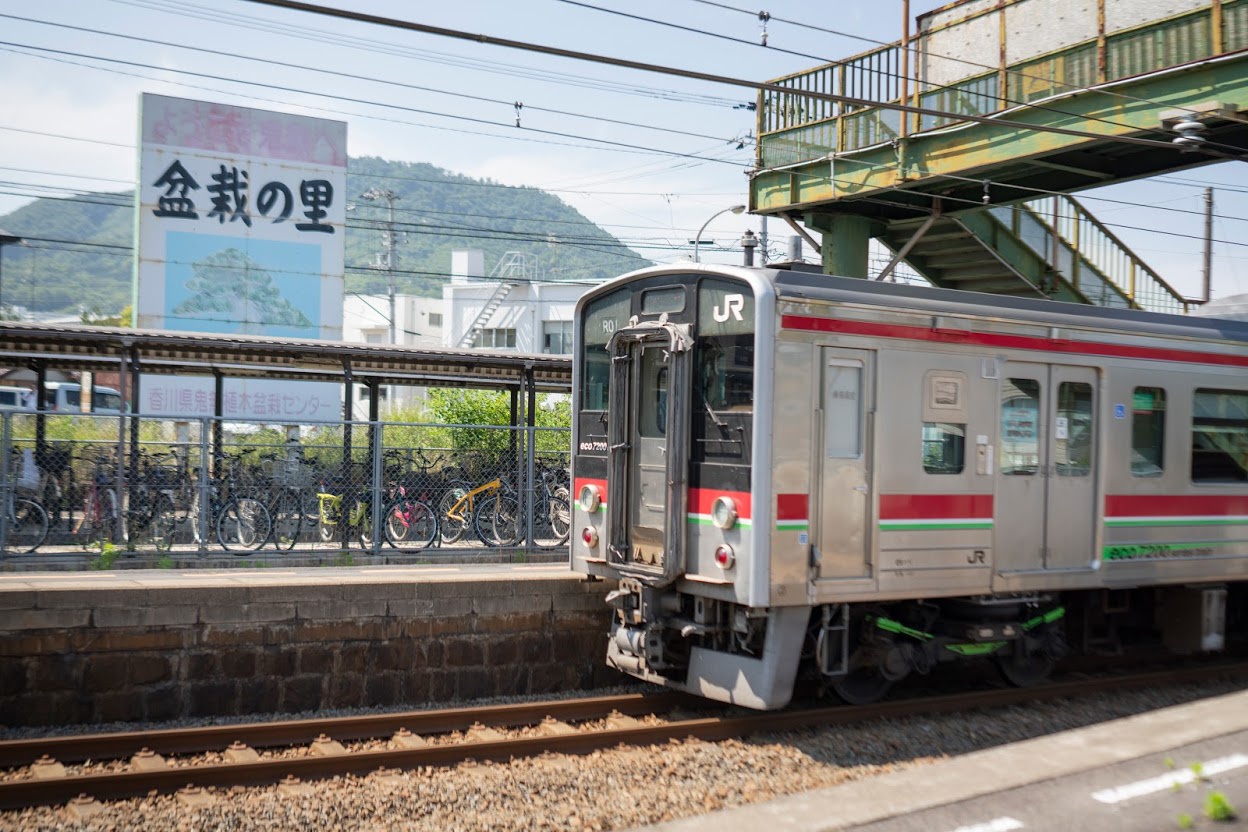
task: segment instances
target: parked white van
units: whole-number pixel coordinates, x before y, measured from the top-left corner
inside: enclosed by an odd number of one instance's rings
[[[0,410],[34,410],[34,394],[32,390],[23,387],[7,386],[0,386]]]
[[[51,412],[82,412],[82,388],[80,384],[67,382],[45,382],[46,398],[46,411]],[[102,414],[118,414],[122,412],[122,397],[118,390],[97,385],[92,389],[91,412]]]

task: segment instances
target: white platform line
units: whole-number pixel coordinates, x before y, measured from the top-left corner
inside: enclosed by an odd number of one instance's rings
[[[1024,828],[1024,824],[1016,819],[1008,817],[1000,817],[983,823],[959,827],[952,832],[1010,832]]]
[[[1093,793],[1092,797],[1101,803],[1113,804],[1173,788],[1177,784],[1181,785],[1193,782],[1196,778],[1196,774],[1190,767],[1160,776]],[[1218,774],[1248,765],[1248,755],[1236,754],[1202,763],[1199,766],[1202,776]]]

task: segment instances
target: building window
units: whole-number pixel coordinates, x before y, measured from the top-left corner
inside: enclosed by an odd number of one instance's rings
[[[474,340],[474,347],[501,349],[516,347],[516,328],[488,328],[480,331]]]
[[[441,313],[436,313],[432,312],[428,314],[428,324],[431,326],[441,327],[443,323],[443,317]]]
[[[1236,483],[1248,480],[1248,393],[1213,389],[1196,389],[1193,409],[1191,477],[1193,482]]]
[[[572,321],[549,321],[543,323],[543,352],[551,354],[572,354]]]
[[[378,333],[365,333],[365,343],[372,344],[385,344],[387,333],[376,332]]]
[[[1136,387],[1133,392],[1132,442],[1130,459],[1132,475],[1138,477],[1155,477],[1163,475],[1164,466],[1165,392],[1162,388]]]

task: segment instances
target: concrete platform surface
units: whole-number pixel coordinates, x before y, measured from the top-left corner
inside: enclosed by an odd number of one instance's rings
[[[749,806],[647,827],[651,832],[757,832],[761,830],[838,830],[844,832],[1008,832],[1021,829],[1094,830],[1178,829],[1180,814],[1190,814],[1198,830],[1211,824],[1203,816],[1203,803],[1210,784],[1197,782],[1192,763],[1220,789],[1224,789],[1243,816],[1248,809],[1248,693],[1244,691],[960,756],[943,762]]]

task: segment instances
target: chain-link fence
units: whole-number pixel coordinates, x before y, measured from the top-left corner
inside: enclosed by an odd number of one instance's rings
[[[566,429],[396,423],[392,422],[305,424],[82,415],[44,414],[42,427],[33,413],[0,413],[0,550],[9,565],[38,563],[52,568],[146,566],[402,563],[442,561],[564,560],[570,530],[569,437]]]

